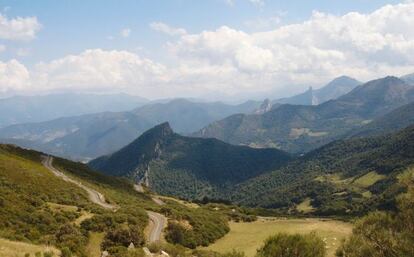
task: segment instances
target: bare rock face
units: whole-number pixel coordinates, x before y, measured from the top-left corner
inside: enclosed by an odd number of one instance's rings
[[[261,105],[258,109],[256,109],[254,113],[257,114],[262,114],[267,112],[271,110],[272,108],[272,104],[270,100],[269,99],[265,99]]]

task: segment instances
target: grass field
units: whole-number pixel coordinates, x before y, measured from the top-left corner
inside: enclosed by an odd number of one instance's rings
[[[310,198],[306,198],[303,202],[296,206],[296,209],[301,212],[305,213],[309,213],[315,210],[315,208],[313,208],[311,204],[311,200]]]
[[[279,232],[292,233],[308,233],[314,231],[325,241],[328,254],[329,257],[333,257],[336,250],[342,239],[351,234],[352,230],[352,224],[339,221],[316,219],[290,219],[260,218],[258,221],[250,223],[230,223],[230,232],[224,237],[205,249],[216,251],[222,253],[230,251],[233,249],[245,252],[248,257],[251,257],[255,255],[256,251],[262,244],[266,238]]]
[[[361,177],[360,177],[353,182],[353,184],[364,188],[368,187],[374,184],[378,181],[383,179],[387,176],[381,175],[379,174],[374,171],[373,171],[371,172],[370,172]]]
[[[29,253],[31,257],[32,256],[33,256],[38,252],[42,253],[47,252],[53,252],[55,257],[60,255],[60,251],[53,247],[44,246],[40,245],[35,245],[21,242],[17,242],[4,239],[0,239],[0,257],[24,257],[26,253]]]
[[[104,233],[90,233],[90,238],[88,244],[86,248],[86,252],[88,256],[89,257],[100,257],[101,255],[101,251],[100,246],[102,242],[104,237]]]

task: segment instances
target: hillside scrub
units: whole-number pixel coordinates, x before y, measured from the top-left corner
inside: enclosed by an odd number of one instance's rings
[[[271,257],[275,256],[292,257],[322,257],[326,256],[325,244],[316,234],[312,233],[305,235],[295,234],[291,235],[283,233],[280,233],[267,239],[264,244],[257,252],[256,257]]]
[[[352,236],[344,242],[337,252],[337,257],[363,257],[367,256],[382,257],[409,257],[414,256],[414,171],[412,168],[402,176],[401,181],[407,188],[407,192],[398,198],[398,210],[394,212],[374,212],[359,220],[354,228]]]

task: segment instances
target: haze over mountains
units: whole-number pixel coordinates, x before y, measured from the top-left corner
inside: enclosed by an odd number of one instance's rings
[[[132,143],[113,154],[93,160],[89,164],[92,168],[117,176],[125,176],[133,179],[138,182],[142,180],[158,192],[189,198],[200,198],[206,195],[211,196],[215,189],[221,185],[230,186],[278,168],[290,160],[290,155],[277,149],[256,149],[243,146],[234,146],[215,139],[205,139],[186,137],[175,134],[167,122],[150,129]],[[204,188],[198,192],[197,188]],[[189,186],[193,190],[188,190]]]
[[[212,103],[194,102],[183,99],[176,99],[163,103],[153,103],[125,112],[110,112],[91,114],[72,117],[65,117],[45,122],[14,125],[0,129],[0,137],[2,142],[13,143],[64,157],[79,160],[88,160],[115,151],[128,144],[145,131],[153,126],[166,120],[171,121],[172,127],[182,134],[197,130],[216,120],[232,114],[244,112],[249,113],[256,109],[261,103],[250,101],[237,105],[231,105],[218,102]]]
[[[108,175],[128,177],[137,183],[141,182],[158,193],[192,200],[205,198],[222,199],[249,206],[257,206],[269,208],[291,208],[310,198],[319,214],[330,215],[344,213],[347,209],[350,214],[359,214],[367,211],[366,204],[373,208],[388,204],[387,199],[383,199],[383,194],[391,194],[395,196],[395,192],[388,191],[395,182],[396,177],[400,172],[414,163],[414,127],[412,126],[389,135],[359,139],[338,140],[300,157],[292,158],[288,153],[274,149],[256,149],[243,146],[233,146],[214,139],[207,139],[184,137],[173,132],[167,122],[150,129],[129,145],[113,154],[90,161],[89,166]],[[374,182],[368,184],[358,183],[365,177],[375,176]],[[352,195],[352,202],[347,200]],[[370,197],[373,193],[377,197]]]
[[[193,136],[206,138],[213,137],[234,144],[241,144],[256,147],[275,147],[290,152],[307,152],[338,138],[349,130],[361,127],[378,117],[403,105],[414,101],[414,87],[395,77],[388,77],[381,79],[375,80],[356,87],[350,93],[316,106],[283,104],[274,107],[269,111],[263,114],[237,114],[213,123],[197,132]]]
[[[305,92],[291,97],[279,99],[273,101],[274,104],[285,104],[308,105],[317,105],[325,102],[331,100],[335,99],[349,92],[357,86],[362,83],[350,77],[346,76],[342,76],[333,80],[323,87],[319,89],[314,90],[311,88]]]
[[[150,101],[141,97],[124,94],[107,94],[103,95],[93,94],[82,94],[66,93],[64,94],[53,94],[41,96],[18,96],[2,99],[0,99],[0,127],[4,127],[9,125],[23,123],[48,121],[57,118],[78,115],[110,111],[116,112],[129,110],[135,108]]]
[[[250,101],[236,105],[232,105],[219,102],[197,102],[184,99],[176,99],[150,103],[124,112],[105,112],[60,118],[42,122],[13,125],[0,129],[0,138],[2,142],[12,143],[77,160],[88,160],[111,153],[128,144],[148,129],[167,120],[177,133],[199,137],[214,137],[229,143],[247,145],[255,147],[272,147],[295,153],[300,153],[309,151],[347,134],[352,129],[360,128],[381,115],[413,100],[413,88],[398,78],[390,77],[370,82],[361,86],[357,80],[343,76],[335,79],[322,88],[281,100],[277,103],[268,100],[264,102]],[[67,108],[72,112],[92,111],[101,108],[110,108],[111,104],[124,102],[116,108],[125,108],[135,102],[142,99],[123,95],[117,96],[111,101],[109,96],[97,96],[97,99],[109,100],[95,105],[95,100],[89,103],[93,108],[86,108],[87,99],[93,96],[88,95],[75,102],[75,108]],[[40,104],[33,112],[42,113],[41,108],[48,108],[53,110],[52,106],[59,105],[57,101],[68,102],[58,98],[51,102],[46,96],[39,98],[44,100],[45,104]],[[282,104],[283,101],[300,103],[302,105]],[[36,96],[29,104],[38,100]],[[317,102],[325,102],[318,105],[312,105]],[[59,115],[53,112],[47,115]],[[56,108],[58,112],[65,109]]]

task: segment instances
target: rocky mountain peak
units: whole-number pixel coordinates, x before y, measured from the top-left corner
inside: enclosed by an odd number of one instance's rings
[[[272,104],[270,100],[269,99],[265,99],[258,109],[257,109],[253,112],[256,114],[262,114],[271,110],[272,108]]]

